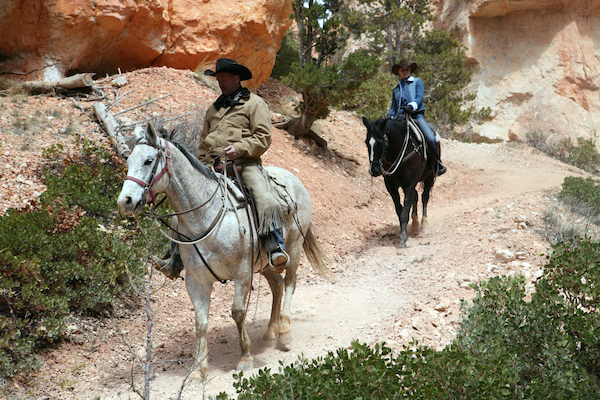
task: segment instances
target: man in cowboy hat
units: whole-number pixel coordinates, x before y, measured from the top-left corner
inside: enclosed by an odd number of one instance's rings
[[[224,155],[237,166],[242,167],[241,179],[251,190],[259,221],[258,232],[265,250],[269,255],[269,263],[276,273],[284,272],[290,260],[286,252],[281,230],[285,222],[284,216],[279,203],[271,191],[268,183],[262,172],[261,156],[271,145],[271,113],[267,102],[241,85],[241,81],[252,79],[252,73],[248,68],[231,59],[223,58],[217,60],[215,71],[205,70],[204,75],[216,77],[222,93],[206,112],[198,152],[198,159],[206,165],[213,165],[217,156]],[[172,279],[177,278],[183,267],[178,251],[178,247],[174,245],[168,255],[162,260],[156,260],[160,271]]]
[[[395,118],[402,117],[405,112],[409,112],[418,124],[426,140],[430,151],[428,153],[433,155],[433,162],[435,176],[439,176],[446,172],[446,168],[439,157],[438,144],[436,141],[434,132],[424,118],[425,107],[423,103],[424,93],[424,86],[422,80],[411,75],[419,68],[416,63],[409,64],[408,60],[404,59],[392,66],[391,72],[400,77],[400,81],[394,88],[392,94],[392,101],[388,116],[390,118]]]
[[[216,77],[222,93],[207,111],[205,118],[198,151],[198,159],[206,164],[213,164],[215,154],[223,154],[236,165],[242,167],[242,181],[251,189],[259,220],[258,233],[270,258],[270,264],[274,267],[276,272],[282,272],[289,262],[281,232],[285,221],[280,204],[271,191],[268,183],[262,172],[261,156],[271,146],[271,113],[267,102],[241,85],[241,81],[252,79],[252,73],[248,68],[231,59],[222,58],[216,61],[216,70],[205,70],[204,75]]]

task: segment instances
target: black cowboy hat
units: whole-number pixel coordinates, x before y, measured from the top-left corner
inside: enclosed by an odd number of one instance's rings
[[[418,70],[418,65],[415,63],[409,64],[409,60],[403,59],[398,64],[394,64],[391,69],[392,74],[398,75],[398,70],[402,68],[410,68],[410,70],[411,74]]]
[[[214,76],[218,73],[223,72],[228,72],[240,76],[240,81],[252,79],[252,74],[250,70],[246,67],[240,64],[236,61],[231,59],[223,58],[219,58],[216,63],[216,71],[209,70],[205,70],[204,74],[208,76]]]

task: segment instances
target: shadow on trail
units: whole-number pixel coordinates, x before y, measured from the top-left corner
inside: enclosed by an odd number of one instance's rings
[[[391,224],[374,231],[364,232],[364,239],[362,242],[350,249],[349,253],[355,256],[375,248],[384,247],[393,247],[397,249],[403,249],[400,245],[400,228],[398,224]],[[414,231],[411,224],[409,223],[407,231],[409,239],[408,238],[406,250],[417,244],[414,239],[426,236],[426,234],[419,230]]]

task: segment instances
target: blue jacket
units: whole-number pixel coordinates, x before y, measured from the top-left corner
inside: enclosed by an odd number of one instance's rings
[[[421,79],[409,76],[406,81],[404,91],[405,89],[404,97],[407,99],[406,104],[402,104],[403,91],[401,83],[400,81],[393,89],[391,106],[389,112],[388,117],[392,118],[403,115],[403,111],[401,107],[404,105],[410,104],[414,110],[413,112],[423,112],[425,109],[423,102],[424,92],[424,86]]]

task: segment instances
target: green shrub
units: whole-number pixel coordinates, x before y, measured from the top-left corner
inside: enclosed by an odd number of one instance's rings
[[[558,196],[566,203],[571,206],[573,210],[583,215],[591,217],[592,223],[600,224],[600,187],[591,178],[571,177],[566,177],[563,182],[561,191]]]
[[[35,352],[40,348],[57,342],[63,338],[64,319],[69,313],[98,315],[110,310],[119,296],[132,292],[131,281],[145,273],[144,253],[148,247],[147,239],[131,230],[128,221],[120,221],[116,215],[116,198],[124,173],[124,164],[103,149],[83,140],[83,150],[80,156],[66,154],[62,148],[54,147],[46,152],[47,162],[42,172],[48,190],[26,210],[9,210],[0,220],[0,265],[0,377],[8,377],[36,366]]]
[[[78,141],[82,148],[82,153],[75,155],[69,155],[61,145],[54,145],[44,151],[44,157],[48,160],[41,172],[44,181],[48,189],[42,195],[42,201],[47,204],[60,197],[67,207],[79,205],[88,213],[96,217],[113,215],[116,210],[116,199],[123,182],[125,163],[121,158],[111,153],[103,147],[92,142],[78,137]]]
[[[577,137],[577,144],[573,144],[570,139],[564,139],[559,143],[555,145],[548,144],[546,135],[538,132],[528,132],[526,135],[527,142],[534,147],[550,156],[594,174],[600,173],[600,154],[597,150],[594,139],[585,139],[581,137]]]
[[[293,398],[306,399],[349,399],[372,398],[388,399],[394,397],[400,386],[394,385],[396,373],[390,349],[384,345],[376,345],[372,347],[353,341],[351,351],[344,349],[338,349],[336,353],[331,352],[325,357],[310,361],[302,357],[295,363],[286,367],[280,366],[278,374],[272,374],[269,368],[261,369],[256,375],[246,379],[242,372],[236,376],[238,380],[234,385],[238,393],[238,399],[289,399]]]
[[[240,399],[267,399],[296,398],[327,399],[392,399],[399,398],[422,399],[499,399],[529,398],[533,399],[562,398],[581,399],[600,398],[600,319],[598,313],[600,298],[600,244],[584,237],[556,244],[530,302],[526,293],[524,277],[495,277],[475,285],[476,295],[471,304],[463,303],[463,318],[456,339],[441,351],[422,346],[404,347],[396,357],[383,343],[370,347],[353,341],[351,351],[343,349],[311,362],[301,358],[294,364],[281,368],[275,375],[267,367],[248,379],[240,373],[234,386]]]
[[[533,300],[537,302],[545,301],[538,306],[548,306],[549,317],[560,321],[562,330],[568,339],[562,344],[575,356],[577,363],[583,367],[581,375],[585,372],[594,377],[597,384],[600,377],[600,319],[598,314],[600,309],[600,242],[594,241],[589,238],[576,237],[566,242],[559,243],[553,247],[553,254],[549,257],[549,261],[545,268],[545,275],[537,285],[537,292]]]

